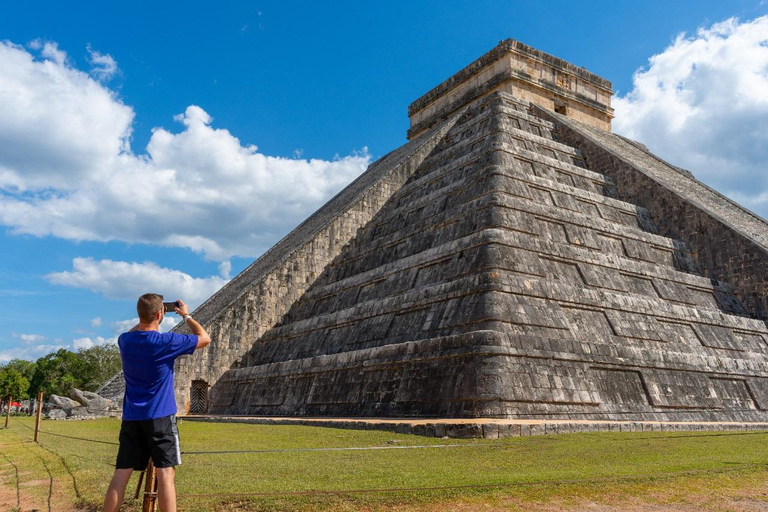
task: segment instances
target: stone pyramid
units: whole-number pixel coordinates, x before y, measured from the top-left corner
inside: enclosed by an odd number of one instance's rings
[[[643,145],[610,133],[610,83],[582,69],[509,39],[412,104],[410,142],[371,166],[367,172],[193,313],[213,334],[211,349],[178,362],[176,387],[182,410],[223,414],[329,416],[560,418],[698,421],[767,421],[768,417],[768,338],[765,285],[768,278],[768,223],[698,182],[691,174],[651,155]]]

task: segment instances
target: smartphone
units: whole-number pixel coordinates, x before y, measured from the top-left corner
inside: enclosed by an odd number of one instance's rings
[[[163,302],[164,308],[165,313],[174,312],[175,312],[175,308],[180,305],[178,302]]]

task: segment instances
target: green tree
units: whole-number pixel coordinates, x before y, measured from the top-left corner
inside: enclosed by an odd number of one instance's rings
[[[73,388],[84,389],[85,385],[91,380],[92,367],[76,354],[65,349],[61,349],[37,360],[30,383],[30,390],[33,394],[43,390],[45,397],[54,394],[65,396],[69,396]]]
[[[33,362],[21,359],[13,359],[8,362],[0,367],[6,369],[13,369],[19,371],[23,376],[29,380],[31,379],[34,372],[35,367],[35,363]]]
[[[28,379],[20,372],[14,368],[9,369],[5,367],[0,370],[0,398],[3,402],[7,401],[11,397],[15,400],[21,400],[28,397],[28,391],[30,383]]]
[[[84,385],[83,389],[94,392],[122,369],[122,365],[120,357],[119,348],[113,344],[107,344],[79,350],[77,356],[87,363],[89,380]]]

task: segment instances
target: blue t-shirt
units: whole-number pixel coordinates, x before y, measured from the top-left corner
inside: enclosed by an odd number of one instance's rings
[[[174,393],[173,378],[174,361],[179,356],[193,353],[198,343],[198,336],[173,333],[160,333],[156,331],[134,331],[121,334],[118,341],[126,384],[125,396],[123,404],[123,420],[148,420],[168,416],[177,413]]]

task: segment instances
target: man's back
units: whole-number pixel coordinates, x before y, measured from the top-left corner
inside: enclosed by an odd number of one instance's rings
[[[152,330],[148,331],[137,330],[122,334],[118,340],[126,383],[126,390],[123,411],[123,420],[146,420],[176,414],[176,408],[173,390],[173,367],[175,359],[181,355],[194,353],[199,338],[195,335],[183,335],[175,333],[161,333]]]
[[[162,295],[149,293],[141,296],[136,304],[140,322],[128,332],[121,335],[118,340],[126,383],[126,389],[115,470],[105,496],[103,512],[119,512],[130,476],[134,470],[144,470],[151,459],[157,473],[157,495],[161,511],[172,512],[176,511],[175,467],[182,463],[179,436],[175,418],[176,408],[173,386],[173,371],[174,361],[178,356],[191,353],[210,344],[210,337],[203,327],[190,316],[188,306],[181,300],[164,304]],[[165,314],[172,310],[181,317],[193,334],[159,333],[159,326]]]

